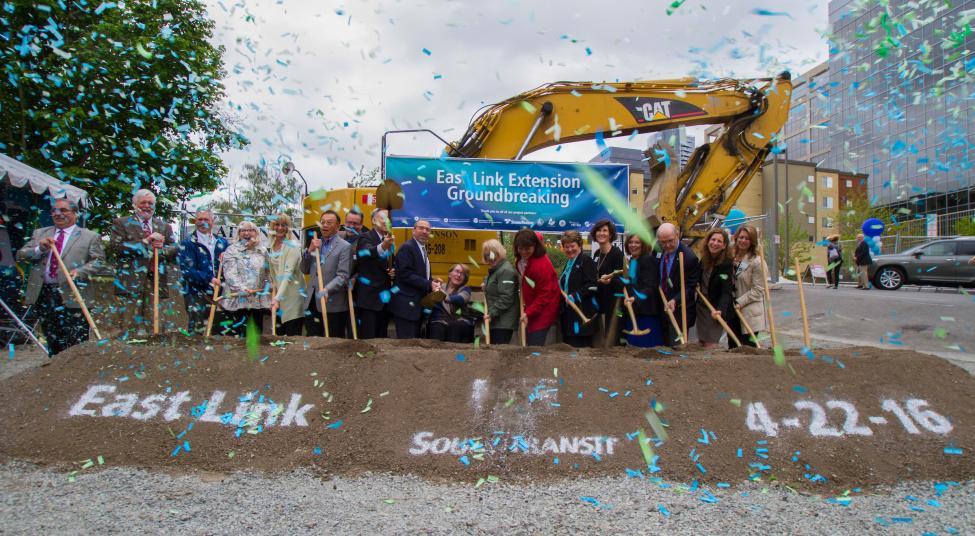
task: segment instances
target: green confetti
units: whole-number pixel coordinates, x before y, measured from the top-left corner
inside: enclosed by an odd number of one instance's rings
[[[944,339],[947,335],[947,331],[945,328],[941,327],[937,327],[934,331],[933,335],[938,338]]]
[[[669,16],[673,14],[686,0],[674,0],[666,10],[666,14]]]
[[[776,365],[781,367],[785,366],[786,362],[785,358],[784,351],[781,345],[776,345],[773,350],[774,352],[774,361]]]
[[[260,338],[260,334],[253,319],[248,319],[246,327],[246,343],[248,358],[252,360],[252,361],[257,359],[259,355]]]
[[[136,43],[136,50],[138,54],[147,59],[153,59],[153,54],[145,48],[141,43]]]
[[[649,444],[649,440],[645,434],[644,430],[642,428],[638,430],[638,442],[642,452],[647,467],[653,466],[653,458],[654,454],[652,449]]]
[[[639,236],[644,242],[652,247],[656,244],[655,236],[648,226],[642,214],[639,215],[629,207],[628,200],[623,197],[590,167],[580,166],[579,170],[587,189],[594,194],[610,213],[622,220],[626,230]]]

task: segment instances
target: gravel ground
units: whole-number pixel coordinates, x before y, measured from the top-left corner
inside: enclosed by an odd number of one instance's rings
[[[481,485],[438,484],[409,477],[371,476],[325,480],[304,472],[268,476],[244,473],[175,475],[124,468],[80,471],[72,484],[66,474],[19,463],[0,465],[0,534],[104,534],[127,533],[176,534],[220,534],[477,533],[512,534],[589,532],[599,534],[631,533],[704,534],[731,530],[735,534],[923,534],[969,533],[975,529],[974,483],[951,485],[940,494],[933,484],[911,483],[870,495],[852,493],[849,506],[829,503],[829,498],[748,484],[731,489],[709,489],[718,502],[706,503],[703,491],[689,492],[686,486],[623,478],[568,481],[524,487],[500,482]]]

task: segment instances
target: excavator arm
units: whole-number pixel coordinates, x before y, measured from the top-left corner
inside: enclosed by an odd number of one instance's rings
[[[786,122],[791,98],[791,77],[787,71],[775,78],[753,81],[733,80],[699,81],[693,78],[655,81],[601,84],[562,82],[545,85],[483,109],[474,119],[461,139],[446,148],[449,157],[519,159],[526,154],[556,144],[658,131],[683,125],[725,124],[721,137],[696,149],[682,173],[665,175],[651,187],[644,210],[654,223],[673,222],[688,236],[694,236],[692,228],[711,209],[726,215],[773,146],[773,137]],[[752,82],[764,83],[761,87],[753,86]]]

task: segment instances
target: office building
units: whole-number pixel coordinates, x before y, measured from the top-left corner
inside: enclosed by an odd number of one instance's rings
[[[888,4],[858,0],[833,0],[829,3],[830,53],[824,81],[796,92],[795,99],[799,108],[793,130],[788,128],[790,158],[806,153],[802,143],[792,137],[805,138],[804,121],[809,120],[809,158],[815,162],[826,144],[821,163],[826,167],[869,174],[868,194],[873,204],[908,209],[913,216],[975,210],[975,106],[971,106],[975,88],[975,32],[970,31],[975,12],[975,0],[947,2],[893,0]],[[820,144],[818,136],[824,113],[829,113],[828,129],[821,129],[827,135]],[[812,95],[816,88],[828,95],[827,99]],[[801,109],[801,102],[808,103],[808,110]],[[829,102],[824,111],[818,106]]]
[[[607,147],[591,159],[589,163],[608,163],[629,165],[630,174],[629,183],[629,203],[637,212],[642,212],[646,193],[650,185],[650,174],[649,165],[644,152],[639,149],[618,147]]]

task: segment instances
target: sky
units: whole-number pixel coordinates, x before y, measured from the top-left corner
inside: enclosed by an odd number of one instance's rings
[[[358,169],[379,167],[383,132],[400,129],[427,128],[452,141],[460,137],[478,108],[553,81],[637,81],[693,76],[701,78],[735,77],[742,78],[769,77],[787,69],[798,75],[827,59],[827,2],[823,0],[789,2],[638,1],[599,2],[583,1],[359,1],[351,3],[281,0],[207,0],[209,14],[215,21],[214,42],[225,47],[227,101],[224,110],[233,125],[252,141],[248,147],[223,154],[232,176],[238,175],[244,164],[266,162],[277,166],[290,159],[314,189],[343,187]],[[389,153],[438,156],[444,145],[430,135],[390,135]],[[593,140],[537,151],[526,159],[587,162],[600,151]],[[646,148],[646,135],[607,140],[608,145]]]

